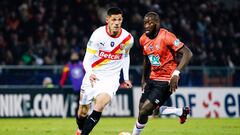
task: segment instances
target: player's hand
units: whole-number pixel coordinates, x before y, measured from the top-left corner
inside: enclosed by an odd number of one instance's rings
[[[94,84],[95,83],[97,83],[95,82],[100,80],[96,77],[96,75],[95,74],[91,74],[89,78],[90,80],[91,85],[93,88]]]
[[[178,86],[179,76],[176,75],[172,76],[172,77],[170,81],[170,90],[171,92],[175,92]]]
[[[121,88],[128,88],[126,89],[132,88],[132,84],[130,80],[126,80],[121,84]]]

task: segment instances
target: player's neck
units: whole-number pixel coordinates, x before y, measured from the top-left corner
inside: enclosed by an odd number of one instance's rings
[[[121,27],[118,31],[114,32],[116,31],[110,31],[112,30],[108,27],[110,26],[106,26],[106,31],[108,35],[115,38],[119,37],[122,31]]]
[[[117,32],[109,30],[110,35],[113,37],[117,36],[120,32],[121,31],[117,31]]]
[[[153,34],[149,35],[149,38],[152,39],[156,38],[160,30],[160,28],[156,30]]]

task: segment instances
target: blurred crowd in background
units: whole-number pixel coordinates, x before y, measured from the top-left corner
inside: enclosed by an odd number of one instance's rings
[[[142,55],[139,46],[138,40],[143,32],[143,18],[146,12],[150,11],[154,11],[158,12],[161,18],[161,26],[176,34],[192,51],[194,55],[190,65],[195,66],[240,66],[240,9],[238,1],[230,0],[232,3],[228,5],[220,0],[129,0],[117,0],[113,1],[109,0],[32,0],[0,0],[0,65],[61,65],[66,64],[72,52],[78,52],[82,60],[83,58],[87,42],[92,32],[98,27],[105,24],[105,18],[107,9],[112,6],[121,7],[124,11],[124,19],[123,28],[131,32],[135,39],[135,43],[131,53],[131,65],[142,65]]]

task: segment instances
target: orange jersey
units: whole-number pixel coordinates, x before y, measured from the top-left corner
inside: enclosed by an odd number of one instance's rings
[[[141,46],[143,47],[143,54],[148,56],[151,66],[150,79],[155,80],[165,81],[169,81],[171,78],[172,74],[176,68],[177,67],[177,63],[175,59],[176,52],[181,48],[182,48],[184,44],[172,33],[168,31],[165,29],[160,29],[160,30],[157,36],[153,39],[149,39],[146,35],[145,33],[141,36],[139,41]]]

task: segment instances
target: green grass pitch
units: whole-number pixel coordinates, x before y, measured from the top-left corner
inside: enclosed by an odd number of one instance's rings
[[[178,119],[176,118],[155,118],[153,119],[149,119],[149,122],[146,127],[142,133],[142,135],[240,135],[240,118],[235,118],[213,119],[203,119],[189,118],[187,122],[183,125],[179,124]],[[16,118],[17,119],[0,118],[0,135],[74,135],[76,127],[75,120],[74,118],[69,118],[65,119],[59,118],[28,118],[24,119]],[[91,135],[118,135],[119,132],[124,131],[131,132],[132,129],[135,122],[135,118],[102,118],[94,129]]]

